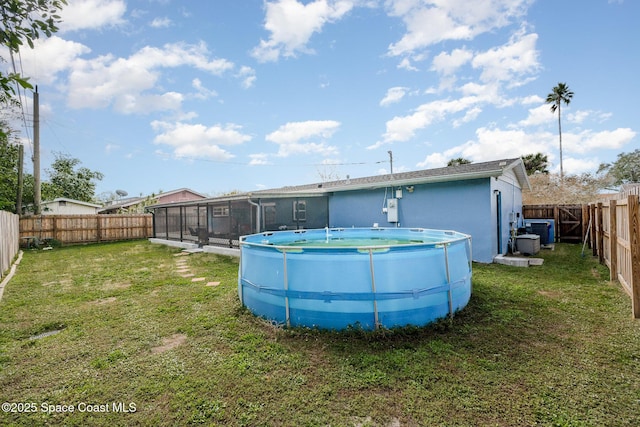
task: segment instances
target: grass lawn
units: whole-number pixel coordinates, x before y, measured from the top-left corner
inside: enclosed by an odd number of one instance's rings
[[[640,426],[640,321],[631,320],[630,299],[617,283],[608,282],[608,271],[588,255],[582,259],[580,245],[556,245],[556,250],[541,252],[545,265],[527,268],[474,264],[472,302],[452,319],[426,327],[367,333],[361,331],[327,332],[278,328],[241,308],[237,296],[237,259],[202,253],[176,257],[180,250],[139,241],[26,252],[0,303],[0,401],[14,403],[0,411],[0,425],[118,426],[122,425],[373,426]]]

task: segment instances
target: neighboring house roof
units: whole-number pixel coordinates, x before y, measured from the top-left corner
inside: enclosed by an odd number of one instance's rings
[[[204,199],[206,196],[187,188],[181,188],[179,189],[160,193],[156,195],[152,195],[139,197],[133,197],[122,200],[120,202],[109,205],[100,210],[99,213],[116,212],[120,210],[125,210],[130,207],[135,206],[141,203],[151,199],[159,199],[163,198],[179,193],[184,192],[188,192],[196,196]]]
[[[93,208],[101,208],[102,206],[98,204],[91,203],[77,200],[68,198],[56,198],[54,199],[49,201],[45,201],[40,204],[44,206],[55,203],[62,202],[60,201],[65,202],[73,204],[85,206]]]
[[[392,186],[413,185],[429,183],[444,182],[497,177],[501,176],[508,171],[513,171],[521,187],[527,189],[531,188],[523,162],[521,158],[512,158],[487,162],[466,164],[439,168],[364,177],[360,178],[350,178],[341,180],[255,191],[228,196],[224,196],[184,203],[186,205],[192,205],[215,201],[244,200],[248,198],[259,198],[280,197],[288,195],[297,196],[319,196],[333,192],[381,188]],[[156,204],[151,207],[162,207],[168,206],[172,204]]]

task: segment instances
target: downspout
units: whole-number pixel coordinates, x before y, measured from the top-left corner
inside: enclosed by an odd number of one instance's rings
[[[501,212],[502,208],[501,191],[499,190],[493,190],[496,197],[497,224],[497,242],[498,248],[497,253],[498,255],[502,254],[502,216]]]
[[[251,200],[251,196],[250,194],[247,200],[249,204],[256,207],[256,228],[255,232],[260,234],[261,222],[261,207],[260,203],[256,203]]]

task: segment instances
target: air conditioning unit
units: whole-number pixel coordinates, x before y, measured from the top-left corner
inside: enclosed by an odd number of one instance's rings
[[[540,250],[540,236],[536,234],[524,234],[516,237],[516,247],[519,252],[526,255],[533,255],[537,254]]]

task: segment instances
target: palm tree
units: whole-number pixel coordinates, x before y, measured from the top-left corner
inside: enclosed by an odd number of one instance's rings
[[[473,162],[469,160],[462,157],[458,157],[458,158],[451,159],[447,164],[448,167],[453,166],[457,166],[461,165],[470,164]]]
[[[530,154],[521,157],[523,161],[527,174],[528,175],[532,175],[535,173],[539,173],[548,174],[548,160],[547,155],[540,153]]]
[[[562,148],[561,118],[561,105],[564,101],[565,106],[569,104],[574,94],[565,83],[558,83],[558,86],[554,87],[551,93],[547,95],[546,103],[552,104],[550,108],[552,113],[558,112],[559,141],[560,163],[560,178],[563,179],[563,171]]]

